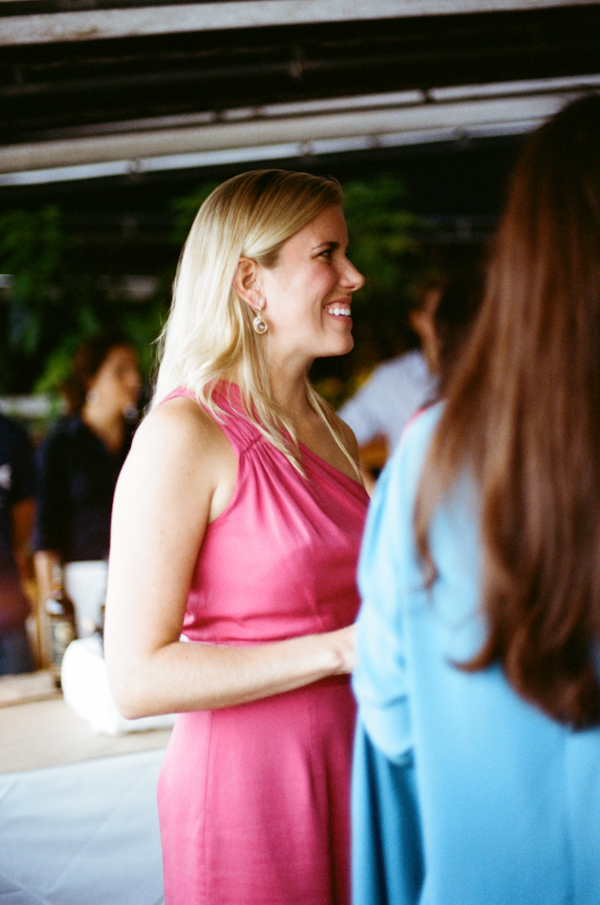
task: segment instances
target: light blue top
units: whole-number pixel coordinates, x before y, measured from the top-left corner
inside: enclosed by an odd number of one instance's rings
[[[424,456],[441,409],[437,406],[416,417],[379,480],[368,517],[359,568],[359,583],[363,601],[357,626],[358,664],[353,680],[359,707],[353,799],[354,843],[354,905],[419,903],[425,905],[594,905],[600,903],[600,730],[574,732],[550,719],[516,695],[497,666],[472,674],[456,669],[450,661],[470,658],[480,647],[486,632],[477,611],[479,600],[479,560],[477,498],[467,480],[463,480],[435,518],[431,533],[432,552],[439,574],[430,594],[424,590],[414,548],[412,523],[415,494]]]

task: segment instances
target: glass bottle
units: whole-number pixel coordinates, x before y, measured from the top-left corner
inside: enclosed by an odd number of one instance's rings
[[[60,563],[54,562],[52,569],[52,587],[50,595],[45,604],[45,610],[49,628],[51,662],[50,667],[56,688],[61,688],[61,670],[64,654],[69,644],[77,637],[74,605],[64,589],[63,571]]]

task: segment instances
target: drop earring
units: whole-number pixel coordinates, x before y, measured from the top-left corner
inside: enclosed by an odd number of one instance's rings
[[[256,333],[261,335],[265,333],[268,328],[266,323],[258,311],[253,321],[253,327]]]

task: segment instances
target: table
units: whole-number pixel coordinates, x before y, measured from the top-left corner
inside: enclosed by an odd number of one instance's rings
[[[91,734],[89,726],[68,708],[60,695],[50,691],[45,698],[0,707],[0,905],[163,905],[161,856],[156,801],[156,782],[170,730],[154,730],[113,737]]]

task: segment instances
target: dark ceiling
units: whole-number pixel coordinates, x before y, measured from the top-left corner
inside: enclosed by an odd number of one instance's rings
[[[600,6],[569,7],[506,13],[426,17],[179,34],[107,40],[4,47],[1,59],[0,141],[9,144],[75,134],[82,128],[120,121],[194,113],[318,98],[330,98],[398,91],[598,73],[600,61]],[[3,0],[2,12],[21,4]]]
[[[172,256],[170,200],[206,182],[263,163],[329,172],[343,179],[389,171],[400,174],[407,185],[409,204],[415,212],[430,217],[441,239],[476,240],[489,232],[499,206],[506,175],[528,124],[521,120],[513,129],[514,113],[496,113],[495,127],[442,129],[423,137],[414,127],[410,139],[378,140],[361,123],[372,107],[392,109],[395,93],[419,92],[418,100],[406,102],[408,110],[436,110],[453,94],[446,89],[475,86],[522,104],[529,96],[559,99],[584,86],[600,87],[600,26],[600,3],[557,5],[528,3],[494,11],[464,12],[477,4],[452,4],[461,12],[341,21],[177,32],[177,17],[190,5],[169,4],[170,33],[107,38],[27,41],[9,36],[14,23],[81,11],[152,8],[152,4],[2,0],[0,7],[0,212],[19,206],[30,208],[55,202],[64,210],[68,227],[78,238],[90,267],[143,274]],[[192,158],[147,169],[136,152],[122,173],[84,178],[86,170],[61,171],[61,148],[67,165],[76,152],[76,166],[91,160],[94,166],[131,153],[115,150],[121,141],[188,141],[193,128],[202,136],[222,125],[248,124],[243,144],[265,148],[274,143],[263,136],[293,118],[300,135],[305,121],[307,142],[300,151],[275,151],[263,160],[231,154],[220,159],[214,149],[196,166]],[[369,133],[368,140],[322,150],[311,142],[315,102],[326,102],[331,121],[353,97],[357,100],[356,133]],[[501,6],[482,2],[481,9]],[[38,163],[51,154],[51,164]],[[225,0],[235,10],[236,0]]]

